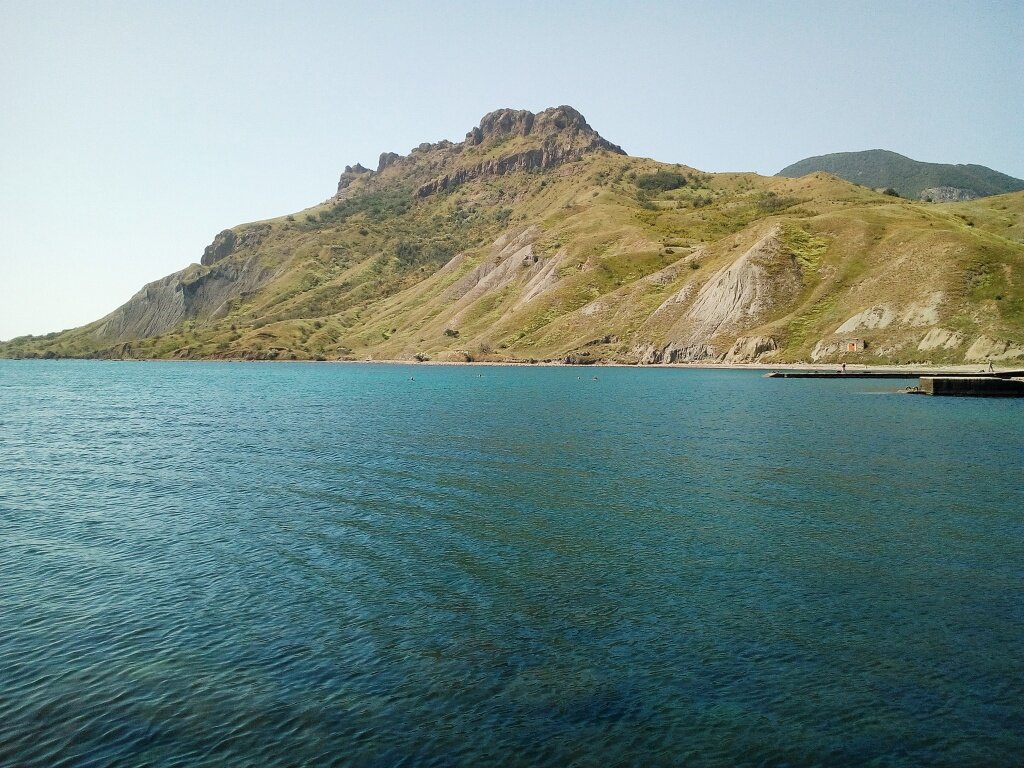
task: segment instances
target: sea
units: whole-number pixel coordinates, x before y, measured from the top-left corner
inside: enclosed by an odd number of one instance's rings
[[[1024,400],[912,397],[896,390],[914,381],[768,379],[760,371],[654,368],[187,362],[0,361],[0,766],[1019,766],[1024,758]]]

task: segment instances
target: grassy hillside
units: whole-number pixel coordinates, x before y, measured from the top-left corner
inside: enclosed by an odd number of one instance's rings
[[[927,190],[945,187],[968,191],[979,197],[1024,190],[1024,180],[1017,179],[980,165],[959,165],[919,162],[894,152],[883,150],[869,150],[860,152],[845,152],[807,158],[782,169],[777,175],[794,178],[817,172],[829,173],[857,184],[876,189],[892,188],[903,198],[918,199]]]
[[[625,156],[572,115],[549,110],[532,120],[500,114],[463,144],[423,145],[404,159],[383,161],[378,172],[347,171],[338,196],[304,212],[239,226],[219,236],[200,263],[146,287],[124,307],[88,326],[41,338],[24,337],[0,346],[1,355],[271,359],[541,360],[647,362],[848,360],[852,362],[1011,360],[1024,354],[1024,192],[957,204],[928,205],[883,195],[823,173],[796,178],[704,173],[692,168]]]

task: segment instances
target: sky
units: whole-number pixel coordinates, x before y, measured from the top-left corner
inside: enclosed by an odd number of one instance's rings
[[[1024,2],[861,0],[854,2],[601,2],[445,2],[204,2],[0,0],[0,339],[59,330],[96,320],[124,302],[145,284],[197,261],[216,233],[231,226],[300,210],[330,197],[346,163],[375,167],[381,151],[406,152],[423,141],[459,140],[489,111],[506,106],[537,111],[564,103],[579,109],[598,132],[630,153],[711,171],[754,171],[769,175],[806,156],[884,147],[923,161],[982,164],[1024,179]]]

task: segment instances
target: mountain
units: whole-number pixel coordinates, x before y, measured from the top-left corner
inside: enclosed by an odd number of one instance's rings
[[[423,143],[406,155],[384,152],[374,171],[357,164],[346,168],[332,197],[305,211],[222,230],[196,263],[146,286],[123,306],[87,326],[41,337],[21,337],[0,346],[0,356],[220,359],[554,360],[570,362],[805,361],[885,362],[1007,360],[1024,355],[1024,192],[938,206],[884,195],[821,172],[795,179],[743,173],[717,173],[630,156],[595,132],[578,111],[564,106],[537,113],[504,109],[486,115],[462,142]]]
[[[816,172],[828,173],[866,187],[895,190],[901,197],[938,202],[960,201],[1024,190],[1024,180],[1017,179],[980,165],[944,164],[920,162],[894,152],[883,150],[870,150],[858,152],[837,153],[807,158],[784,168],[776,175],[795,179]]]

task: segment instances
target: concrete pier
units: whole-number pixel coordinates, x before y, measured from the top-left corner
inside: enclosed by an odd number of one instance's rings
[[[764,375],[768,378],[834,379],[851,378],[897,379],[918,379],[926,377],[1004,379],[1019,377],[1024,377],[1024,370],[987,372],[949,371],[881,370],[859,369],[852,369],[845,372],[837,370],[799,370],[773,371]]]
[[[922,372],[908,371],[876,371],[860,370],[843,373],[838,371],[810,371],[804,370],[802,371],[776,371],[766,374],[767,378],[831,379],[836,378],[876,378],[899,379],[911,379],[920,378]]]
[[[988,397],[1024,397],[1024,379],[1003,378],[992,376],[961,376],[957,377],[941,376],[921,376],[919,389],[921,393],[939,396]]]
[[[822,379],[919,379],[919,385],[900,390],[910,393],[940,396],[987,397],[1024,397],[1024,370],[1014,370],[969,372],[961,370],[953,371],[875,370],[858,368],[844,372],[840,370],[793,370],[773,371],[764,375],[768,378]]]

